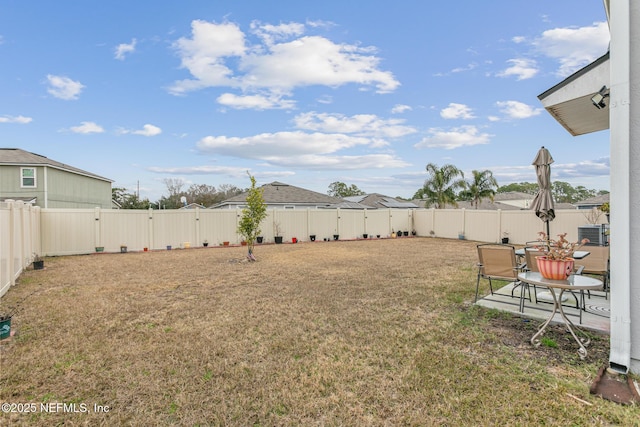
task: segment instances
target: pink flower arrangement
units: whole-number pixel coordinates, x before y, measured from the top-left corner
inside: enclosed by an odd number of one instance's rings
[[[558,234],[558,240],[549,239],[545,232],[538,232],[539,237],[538,240],[541,244],[535,246],[536,250],[543,252],[548,259],[553,260],[566,260],[572,258],[574,252],[585,244],[590,242],[588,238],[584,238],[579,242],[572,243],[565,239],[567,234],[568,233]]]

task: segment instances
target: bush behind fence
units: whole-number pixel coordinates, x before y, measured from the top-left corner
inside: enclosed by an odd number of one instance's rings
[[[240,243],[241,238],[237,231],[237,226],[242,214],[242,210],[213,210],[209,209],[171,210],[51,209],[43,209],[19,202],[0,203],[0,296],[4,294],[23,270],[30,265],[35,254],[46,256],[85,254],[95,252],[98,246],[106,252],[119,252],[121,246],[127,246],[128,251],[156,250],[183,247],[200,247],[206,240],[210,246]],[[310,209],[306,210],[268,210],[268,215],[261,225],[264,242],[272,243],[278,229],[285,243],[295,238],[299,241],[309,241],[312,234],[316,240],[331,239],[338,234],[340,241],[361,238],[365,235],[385,238],[398,231],[416,232],[417,236],[428,236],[457,239],[462,234],[466,239],[484,242],[499,242],[502,237],[509,237],[511,243],[522,244],[537,238],[537,232],[544,230],[544,223],[530,210],[502,211],[451,209],[383,209],[361,210],[331,209]],[[577,210],[558,210],[551,226],[552,235],[567,231],[569,240],[577,240],[578,227],[588,223],[585,212]]]

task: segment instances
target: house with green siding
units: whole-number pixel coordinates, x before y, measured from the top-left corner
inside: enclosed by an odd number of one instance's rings
[[[44,156],[15,148],[0,148],[0,201],[10,200],[19,200],[44,208],[92,208],[99,207],[105,209],[112,209],[112,180],[97,175],[50,159]]]

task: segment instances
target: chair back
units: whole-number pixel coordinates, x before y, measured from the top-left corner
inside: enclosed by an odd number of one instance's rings
[[[515,248],[511,245],[499,244],[482,244],[477,246],[480,269],[480,274],[487,278],[510,280],[517,279],[517,265],[515,252]]]
[[[539,256],[543,256],[546,254],[542,251],[538,250],[535,248],[525,247],[525,261],[527,269],[532,272],[539,272],[536,257]]]
[[[579,263],[584,266],[583,273],[601,275],[606,274],[609,268],[609,246],[590,246],[586,249],[591,253],[584,258],[579,260]]]

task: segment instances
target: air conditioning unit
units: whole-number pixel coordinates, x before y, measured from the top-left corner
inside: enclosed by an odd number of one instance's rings
[[[595,225],[587,225],[578,227],[578,240],[580,241],[585,238],[589,239],[590,243],[587,243],[587,245],[594,246],[603,246],[608,245],[608,234],[609,224],[597,224]]]

